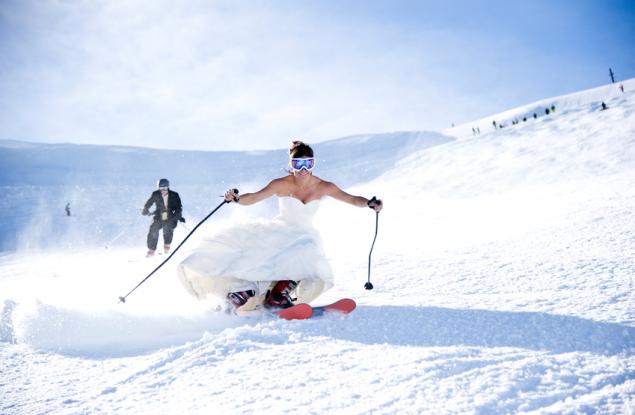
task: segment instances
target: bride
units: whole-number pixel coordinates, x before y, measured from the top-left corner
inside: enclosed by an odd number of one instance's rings
[[[206,240],[178,266],[179,277],[189,292],[198,298],[204,298],[209,295],[227,300],[235,311],[249,311],[261,305],[268,308],[287,308],[297,303],[309,303],[332,286],[332,271],[324,255],[320,237],[311,224],[322,198],[326,196],[360,207],[369,207],[379,213],[383,206],[381,201],[348,194],[333,183],[322,180],[312,173],[316,164],[312,148],[301,141],[293,141],[289,153],[290,175],[273,180],[262,189],[253,193],[237,194],[230,190],[225,193],[225,200],[243,205],[251,205],[275,195],[278,199],[280,214],[272,220],[252,222],[231,227]]]

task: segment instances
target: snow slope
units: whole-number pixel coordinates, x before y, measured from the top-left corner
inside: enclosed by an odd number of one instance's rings
[[[317,174],[328,178],[330,169],[349,176],[348,191],[384,199],[371,277],[376,289],[366,292],[368,250],[374,233],[374,213],[327,201],[315,218],[336,272],[336,286],[315,303],[324,303],[342,296],[353,296],[360,306],[352,315],[291,322],[263,318],[243,319],[219,314],[188,297],[177,281],[174,272],[180,253],[122,305],[115,302],[163,259],[137,260],[140,250],[118,245],[106,250],[95,245],[73,251],[5,252],[0,258],[0,413],[339,413],[343,414],[370,413],[633,413],[635,409],[635,307],[633,280],[635,261],[635,81],[624,82],[626,93],[615,94],[615,85],[544,101],[557,107],[556,113],[499,130],[481,128],[482,135],[472,136],[472,123],[443,132],[456,140],[434,135],[434,146],[404,143],[401,152],[385,139],[366,146],[372,135],[327,143],[340,158],[319,164]],[[266,210],[228,205],[206,227],[262,213]],[[381,172],[369,174],[365,166],[349,162],[363,160],[367,149],[374,159],[384,157]],[[508,112],[512,116],[531,111],[535,104]],[[267,181],[268,175],[253,177],[253,185]],[[213,208],[217,200],[209,197],[205,209]],[[599,111],[600,101],[608,103],[609,111]],[[227,180],[217,192],[238,181]]]

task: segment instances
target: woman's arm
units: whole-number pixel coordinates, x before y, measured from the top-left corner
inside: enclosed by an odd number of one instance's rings
[[[279,179],[275,179],[265,186],[265,187],[258,191],[253,193],[246,193],[241,195],[233,193],[233,189],[228,190],[225,194],[225,200],[230,201],[234,201],[242,205],[249,205],[257,203],[270,197],[274,195],[278,192],[280,185]]]
[[[336,199],[349,204],[359,207],[369,207],[373,209],[378,212],[384,207],[381,200],[376,199],[371,203],[371,201],[365,197],[352,195],[344,191],[334,184],[335,183],[325,182],[326,190],[326,194]]]

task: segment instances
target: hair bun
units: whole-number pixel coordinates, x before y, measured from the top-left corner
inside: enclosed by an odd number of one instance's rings
[[[293,140],[289,149],[289,153],[290,153],[295,149],[303,145],[305,145],[302,141],[298,140]]]
[[[298,140],[293,140],[291,146],[289,149],[289,155],[293,158],[313,157],[313,151],[311,147],[302,141]]]

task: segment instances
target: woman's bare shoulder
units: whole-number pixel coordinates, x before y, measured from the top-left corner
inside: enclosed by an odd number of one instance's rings
[[[270,181],[270,183],[278,183],[283,182],[286,177],[277,177],[279,178],[275,178]]]
[[[284,191],[284,189],[288,189],[292,184],[291,176],[285,176],[277,178],[276,178],[270,181],[269,185],[268,186],[273,189],[277,192]]]
[[[340,188],[337,185],[332,182],[317,178],[319,180],[318,185],[320,189],[322,194],[329,195]]]
[[[276,178],[275,178],[270,181],[270,184],[276,184],[289,183],[290,181],[291,176],[284,176]]]

